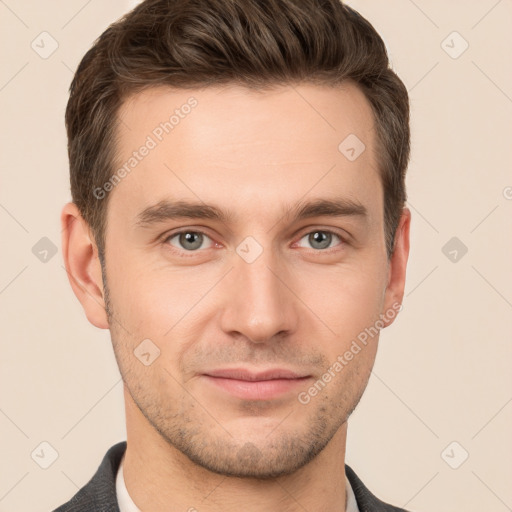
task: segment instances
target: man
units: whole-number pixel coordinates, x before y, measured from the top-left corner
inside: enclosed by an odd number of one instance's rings
[[[373,495],[345,462],[347,421],[363,394],[375,360],[380,330],[392,323],[401,308],[409,247],[410,212],[405,206],[405,175],[409,154],[409,109],[406,88],[390,68],[383,42],[370,24],[353,10],[335,0],[147,0],[107,29],[83,58],[75,76],[66,113],[73,203],[66,204],[62,213],[64,259],[72,287],[92,325],[109,330],[124,386],[128,440],[110,448],[93,479],[58,511],[305,511],[398,511]]]

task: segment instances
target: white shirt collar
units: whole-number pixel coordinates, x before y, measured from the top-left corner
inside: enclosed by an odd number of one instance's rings
[[[123,456],[117,473],[116,480],[116,494],[120,512],[141,512],[139,508],[135,504],[130,496],[126,487],[123,473],[123,469],[124,455]]]
[[[135,504],[130,496],[126,487],[123,472],[123,465],[124,457],[123,455],[116,477],[116,493],[119,506],[120,512],[142,512]],[[352,487],[347,477],[346,478],[346,512],[360,512],[358,507]]]
[[[345,479],[346,483],[346,506],[345,511],[348,512],[360,512],[360,511],[357,504],[356,498],[349,480],[347,475]]]

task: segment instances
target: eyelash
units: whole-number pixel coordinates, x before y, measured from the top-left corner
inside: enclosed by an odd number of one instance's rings
[[[209,235],[203,231],[194,229],[185,229],[163,236],[163,243],[170,251],[183,257],[192,257],[196,255],[200,252],[207,249],[197,249],[192,251],[188,251],[184,249],[181,250],[169,244],[169,240],[180,235],[180,234],[189,233],[200,234],[208,238],[213,241]],[[313,233],[318,232],[330,234],[340,239],[340,244],[324,249],[310,249],[308,250],[320,254],[331,254],[340,250],[348,243],[345,237],[344,237],[337,232],[329,229],[314,229],[303,234],[299,239],[299,241],[303,239],[306,236]]]

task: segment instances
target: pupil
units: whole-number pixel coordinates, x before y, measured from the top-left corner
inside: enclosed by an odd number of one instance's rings
[[[330,243],[330,239],[331,235],[329,233],[321,232],[316,232],[310,235],[311,240],[309,241],[315,243],[311,245],[317,244],[319,245],[318,249],[324,249],[328,247]]]
[[[182,241],[181,239],[182,245],[183,245],[187,248],[192,249],[196,249],[200,247],[201,245],[201,235],[198,233],[189,232],[181,235]]]

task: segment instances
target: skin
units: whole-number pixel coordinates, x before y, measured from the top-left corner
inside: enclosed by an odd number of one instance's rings
[[[409,248],[410,210],[404,209],[397,232],[394,254],[388,259],[385,248],[382,187],[376,159],[374,118],[368,101],[353,83],[336,88],[304,84],[256,92],[235,86],[184,91],[157,87],[130,97],[122,106],[117,160],[121,166],[163,120],[193,96],[199,103],[111,192],[107,214],[105,284],[95,241],[73,202],[62,209],[64,257],[71,285],[92,325],[109,330],[124,385],[128,445],[124,461],[124,476],[129,494],[141,510],[256,511],[345,511],[345,451],[348,419],[364,392],[376,357],[378,334],[307,404],[299,403],[298,393],[309,389],[351,344],[358,335],[385,314],[384,327],[393,322],[385,313],[402,301]],[[238,367],[259,370],[280,367],[310,376],[288,392],[266,399],[242,399],[212,384],[203,374],[214,369]],[[192,200],[215,205],[233,215],[228,221],[200,218],[169,219],[144,227],[136,225],[139,212],[160,201]],[[300,201],[343,197],[364,206],[368,215],[318,216],[295,221],[287,214]],[[351,132],[364,142],[366,149],[355,161],[349,161],[337,147]],[[133,353],[145,338],[159,348],[161,354],[147,367]],[[263,249],[259,257],[249,264],[235,250],[250,235]],[[175,234],[178,228],[206,234],[198,248]],[[334,232],[323,247],[311,234]]]

